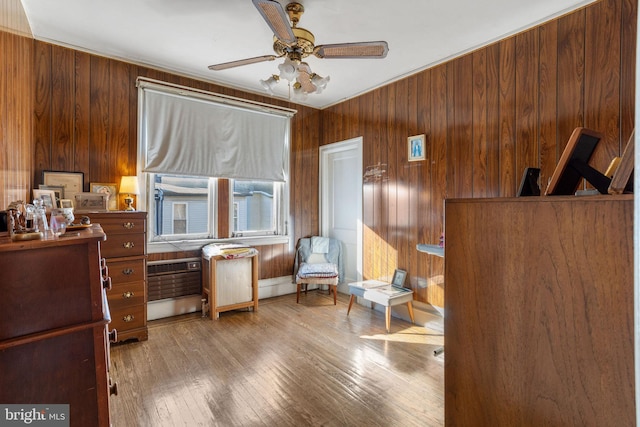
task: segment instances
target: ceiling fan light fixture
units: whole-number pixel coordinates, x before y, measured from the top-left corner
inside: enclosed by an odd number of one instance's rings
[[[283,63],[278,66],[278,68],[280,71],[280,77],[290,82],[295,80],[298,75],[298,71],[297,64],[288,57],[286,57]]]
[[[324,77],[322,77],[317,74],[313,74],[311,78],[311,82],[316,88],[316,89],[315,93],[319,94],[323,92],[326,88],[330,80],[330,76]]]
[[[291,97],[293,101],[300,102],[304,101],[307,99],[308,95],[304,90],[299,82],[297,82],[292,85],[292,95]]]
[[[276,55],[267,55],[211,65],[207,68],[216,71],[261,62],[274,60],[278,58],[285,58],[283,63],[278,65],[279,75],[273,75],[265,80],[260,80],[260,84],[270,95],[274,95],[276,85],[280,79],[288,80],[289,98],[298,101],[304,101],[309,93],[320,94],[325,90],[330,80],[329,76],[323,77],[312,72],[308,64],[302,61],[311,55],[321,58],[371,58],[378,59],[386,57],[389,49],[387,41],[376,41],[315,45],[315,37],[310,30],[297,26],[305,9],[302,4],[294,1],[283,7],[280,0],[252,0],[253,4],[274,33],[273,48]]]
[[[278,82],[279,82],[280,78],[278,75],[273,75],[268,78],[268,79],[264,80],[260,80],[260,83],[265,90],[270,94],[273,95],[274,93],[274,89]]]

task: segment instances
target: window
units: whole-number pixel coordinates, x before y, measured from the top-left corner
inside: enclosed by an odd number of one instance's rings
[[[162,174],[150,174],[151,180],[149,214],[153,214],[154,233],[153,240],[160,240],[200,238],[210,238],[214,237],[211,232],[213,228],[209,220],[209,207],[213,199],[214,189],[213,180],[207,178]]]
[[[252,235],[271,235],[278,234],[277,212],[277,208],[280,202],[278,188],[281,184],[267,181],[245,180],[234,180],[232,196],[233,200],[233,226],[232,235],[236,237]]]
[[[149,221],[149,239],[153,242],[164,242],[178,248],[202,245],[202,239],[240,237],[263,236],[286,236],[288,215],[288,175],[290,118],[295,114],[295,110],[262,104],[188,88],[138,78],[139,126],[139,156],[138,173],[144,177],[146,197],[141,198],[147,204],[138,207],[147,210]],[[229,224],[229,230],[219,230],[218,217]],[[218,201],[219,194],[229,194],[229,201]],[[231,187],[222,189],[217,186],[228,182]]]

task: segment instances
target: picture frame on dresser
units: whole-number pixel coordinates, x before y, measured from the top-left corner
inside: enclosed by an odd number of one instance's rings
[[[108,210],[113,211],[117,210],[117,201],[118,203],[117,194],[117,183],[111,183],[91,182],[90,185],[90,192],[97,193],[108,194]]]
[[[84,188],[84,172],[70,172],[64,171],[44,170],[42,173],[43,184],[47,186],[53,186],[62,187],[65,193],[61,195],[65,198],[74,200],[77,193],[83,192]]]
[[[40,184],[39,187],[40,190],[50,190],[54,191],[55,195],[55,198],[57,207],[60,207],[60,202],[64,197],[64,187],[60,186],[57,186]]]
[[[33,199],[41,199],[45,208],[47,213],[54,209],[58,207],[56,200],[55,192],[52,190],[37,189],[33,189]]]
[[[76,194],[74,202],[75,211],[80,212],[94,211],[95,212],[106,212],[108,209],[108,203],[109,195],[104,193],[81,192]]]

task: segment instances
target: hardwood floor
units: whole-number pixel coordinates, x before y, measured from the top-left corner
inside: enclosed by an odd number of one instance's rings
[[[444,359],[433,355],[433,350],[443,344],[442,330],[430,329],[393,318],[390,333],[386,334],[384,313],[356,304],[347,317],[348,296],[340,294],[336,307],[328,294],[315,291],[301,296],[300,304],[295,304],[295,294],[261,300],[258,312],[236,311],[221,313],[219,321],[212,321],[193,314],[149,322],[149,341],[116,345],[111,348],[111,374],[118,387],[118,395],[111,398],[111,415],[113,427],[147,426],[442,426],[444,422]],[[427,325],[441,323],[441,318],[435,316]]]

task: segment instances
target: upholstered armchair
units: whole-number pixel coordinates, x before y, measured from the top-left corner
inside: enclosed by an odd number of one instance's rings
[[[330,293],[333,293],[334,305],[337,303],[337,285],[344,279],[344,268],[342,256],[342,244],[339,240],[326,237],[315,236],[308,238],[301,238],[298,242],[294,265],[294,275],[297,286],[296,301],[298,304],[302,287],[306,294],[308,285],[328,285]]]

